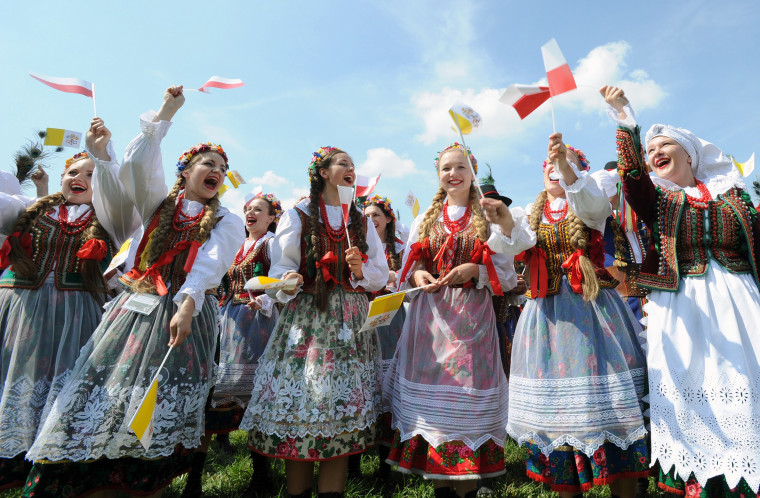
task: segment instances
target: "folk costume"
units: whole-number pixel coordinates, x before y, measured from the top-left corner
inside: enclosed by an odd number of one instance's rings
[[[41,425],[74,366],[80,350],[88,340],[101,320],[102,306],[108,297],[102,275],[114,253],[114,241],[121,243],[129,229],[104,223],[105,213],[96,206],[85,204],[67,204],[60,193],[60,201],[35,218],[27,233],[13,232],[18,217],[36,202],[22,195],[0,193],[0,214],[3,233],[9,236],[0,249],[0,267],[3,271],[0,284],[0,489],[23,485],[31,465],[24,462],[24,456],[38,435]],[[37,272],[32,276],[20,275],[9,262],[10,242],[13,237],[20,239],[22,247],[30,254]],[[90,154],[80,153],[67,161],[67,168],[76,161],[90,157],[95,163],[94,178],[115,180],[119,165],[114,161],[100,161]],[[99,291],[89,292],[83,272],[83,263],[89,259],[97,262],[96,282],[92,283]],[[97,219],[103,228],[92,234]],[[113,147],[109,142],[107,151],[114,157]],[[90,188],[98,188],[94,180]]]
[[[659,465],[659,487],[671,493],[708,496],[719,494],[741,496],[756,495],[760,487],[760,361],[760,338],[756,332],[760,317],[759,271],[760,223],[740,174],[717,146],[697,138],[690,131],[665,125],[654,125],[647,134],[647,141],[656,136],[669,136],[689,154],[696,187],[681,187],[669,181],[648,176],[642,151],[639,128],[629,105],[623,122],[611,111],[607,111],[617,122],[618,165],[628,202],[654,234],[636,283],[651,290],[647,306],[647,360],[649,369],[652,460]]]
[[[114,489],[135,493],[152,492],[169,484],[174,476],[184,470],[190,456],[188,449],[198,446],[204,431],[204,408],[214,377],[214,355],[219,328],[218,303],[213,291],[231,264],[244,233],[241,219],[220,206],[216,212],[216,221],[205,240],[195,240],[208,205],[185,199],[181,191],[173,205],[165,203],[167,188],[164,183],[160,143],[172,123],[165,121],[151,122],[155,114],[151,111],[141,116],[141,134],[128,145],[119,178],[122,185],[112,184],[128,193],[144,226],[144,235],[139,242],[133,269],[120,278],[125,289],[107,306],[101,323],[82,351],[27,458],[36,460],[24,492],[29,496],[53,496],[65,491],[75,494],[96,489]],[[168,349],[170,320],[187,295],[196,302],[190,335],[172,351],[160,374],[151,445],[146,450],[128,426]],[[136,294],[134,287],[142,279],[154,284],[154,290],[140,295],[158,301],[153,309],[140,312],[127,308]],[[221,147],[202,143],[182,155],[178,164],[178,173],[185,168],[194,154],[208,150],[216,151],[227,161]],[[155,237],[161,214],[166,209],[172,210],[170,228],[165,236]],[[163,244],[163,254],[154,262],[148,264],[150,244]],[[118,193],[102,188],[100,200],[106,204]]]
[[[379,356],[376,329],[359,332],[368,313],[367,293],[385,288],[389,271],[377,232],[364,226],[368,248],[361,281],[354,279],[345,261],[345,252],[349,247],[346,238],[350,237],[352,247],[358,245],[361,230],[350,219],[346,230],[341,206],[324,205],[320,198],[317,238],[321,257],[313,268],[307,265],[307,250],[312,240],[306,228],[309,223],[310,199],[305,199],[282,215],[272,247],[272,264],[269,277],[280,278],[287,272],[297,272],[305,278],[301,287],[293,297],[279,290],[275,295],[285,306],[255,372],[253,391],[240,428],[249,431],[248,445],[252,450],[271,457],[305,461],[322,461],[362,452],[373,443],[375,422],[380,412],[380,386],[377,380]],[[315,272],[322,272],[327,290],[327,309],[324,313],[316,307]]]
[[[514,288],[517,280],[511,257],[493,253],[485,242],[479,239],[472,218],[471,206],[449,206],[444,202],[441,214],[433,224],[429,235],[420,241],[419,227],[425,215],[418,216],[412,224],[400,275],[401,288],[410,288],[409,277],[414,270],[421,269],[442,277],[458,265],[471,262],[479,265],[477,282],[443,287],[436,293],[418,292],[411,297],[403,330],[390,368],[384,380],[383,392],[384,402],[390,403],[395,433],[388,462],[403,473],[414,473],[434,480],[468,480],[497,476],[505,473],[504,450],[508,394],[507,379],[502,369],[491,294]]]
[[[641,399],[646,393],[646,373],[644,353],[639,342],[640,326],[613,288],[618,284],[603,268],[602,230],[610,213],[609,201],[585,171],[575,171],[578,178],[571,186],[566,184],[559,171],[555,170],[568,197],[557,197],[550,203],[543,191],[536,202],[541,215],[528,205],[531,239],[516,240],[501,234],[493,244],[494,250],[512,255],[527,250],[524,256],[530,277],[528,300],[518,322],[512,349],[508,433],[527,450],[527,473],[530,478],[550,485],[553,491],[582,492],[596,485],[608,484],[618,478],[647,477],[649,461]],[[583,277],[578,259],[582,256],[589,257],[600,289],[595,299],[583,300]],[[588,242],[585,250],[574,246],[573,235],[578,229]],[[517,225],[528,223],[520,209],[513,212]],[[588,164],[582,153],[576,150],[584,170]]]

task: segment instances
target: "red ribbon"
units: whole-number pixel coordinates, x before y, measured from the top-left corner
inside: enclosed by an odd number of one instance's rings
[[[548,288],[548,272],[546,263],[547,259],[546,252],[541,248],[534,246],[516,258],[519,261],[525,261],[528,266],[530,273],[530,290],[532,299],[546,297]]]
[[[447,237],[441,247],[441,248],[433,259],[434,263],[436,261],[438,262],[437,267],[438,272],[442,274],[442,265],[444,260],[444,256],[446,251],[451,243],[453,249],[454,234],[452,233],[447,236]]]
[[[77,251],[76,256],[81,259],[86,259],[100,261],[104,259],[108,252],[107,244],[102,240],[93,238],[84,243],[81,248]]]
[[[562,268],[568,270],[567,274],[569,282],[573,291],[578,294],[582,294],[583,292],[582,286],[583,276],[580,267],[579,260],[584,254],[583,250],[578,249],[562,264]]]
[[[422,256],[423,251],[422,246],[419,242],[414,242],[410,247],[410,251],[407,257],[406,263],[403,269],[401,274],[400,283],[403,283],[405,281],[408,271],[411,269],[412,265],[419,261]]]
[[[367,254],[361,253],[362,262],[365,264],[367,263],[369,258]]]
[[[502,296],[503,294],[502,288],[493,262],[491,256],[496,253],[492,250],[491,250],[487,243],[482,245],[481,259],[483,264],[486,266],[488,276],[491,287],[495,295]]]
[[[162,296],[168,293],[165,283],[159,271],[160,268],[172,262],[177,255],[184,250],[188,250],[188,254],[183,269],[187,274],[191,271],[201,243],[197,241],[190,241],[184,240],[179,242],[171,249],[165,253],[139,277],[139,281],[150,277],[156,287],[158,294]]]
[[[333,281],[333,282],[337,283],[337,282],[330,272],[328,265],[334,263],[338,262],[338,258],[332,251],[328,251],[319,261],[316,262],[315,266],[322,271],[323,278],[325,282]]]
[[[22,235],[20,232],[12,232],[6,239],[0,249],[0,269],[4,269],[10,266],[10,257],[9,257],[11,249],[10,240],[13,237],[19,238],[23,249],[27,254],[31,256],[31,251],[32,241],[31,234],[27,232]]]

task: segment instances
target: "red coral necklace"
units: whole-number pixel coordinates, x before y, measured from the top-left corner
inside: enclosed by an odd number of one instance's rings
[[[560,221],[566,217],[568,210],[568,204],[566,201],[562,209],[556,210],[551,209],[549,200],[546,200],[544,207],[544,215],[551,225]],[[556,218],[552,214],[559,214],[560,216]]]
[[[698,197],[694,197],[686,193],[686,197],[689,204],[693,207],[697,209],[707,209],[708,203],[712,198],[708,189],[704,184],[704,183],[697,179],[695,179],[697,189],[698,189],[701,195]]]

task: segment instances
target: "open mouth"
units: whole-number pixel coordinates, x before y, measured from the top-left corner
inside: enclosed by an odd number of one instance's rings
[[[209,177],[204,180],[204,186],[210,190],[215,190],[219,184],[219,179],[215,177]]]
[[[464,182],[461,180],[451,180],[447,183],[451,186],[458,186],[462,184]]]
[[[257,218],[254,216],[247,216],[246,219],[246,224],[251,225],[253,225],[257,223]]]
[[[656,160],[655,163],[655,167],[659,169],[659,168],[663,168],[669,164],[671,162],[670,158],[661,158]]]
[[[86,187],[80,184],[72,184],[70,188],[71,192],[74,194],[79,194],[83,193],[87,191]]]
[[[347,185],[353,185],[354,179],[355,178],[351,175],[347,175],[343,177],[344,181]]]

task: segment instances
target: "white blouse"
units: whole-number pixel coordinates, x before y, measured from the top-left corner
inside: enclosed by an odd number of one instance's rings
[[[495,248],[491,247],[496,253],[491,257],[503,292],[507,292],[517,286],[517,276],[514,269],[514,255],[503,254]],[[401,267],[401,272],[405,268],[407,260],[411,252],[411,246],[419,240],[419,226],[423,220],[426,213],[422,213],[416,217],[410,228],[410,234],[405,249]],[[479,274],[476,289],[486,287],[493,293],[485,264],[479,264]],[[460,219],[466,212],[467,206],[447,206],[448,217],[453,221]],[[422,263],[418,261],[408,272],[406,280],[398,286],[400,291],[412,287],[409,277],[412,272],[422,267]],[[494,233],[500,233],[497,225],[490,225],[492,234],[489,240],[489,246]],[[443,219],[443,214],[437,219],[440,223]],[[448,231],[444,226],[444,230]]]
[[[272,278],[282,278],[285,274],[297,272],[300,267],[301,259],[301,221],[296,209],[308,214],[309,199],[303,199],[292,209],[287,210],[280,219],[272,247],[271,259],[272,263],[269,274]],[[362,267],[363,278],[359,280],[354,279],[352,274],[350,281],[351,285],[355,288],[360,286],[370,292],[385,288],[388,278],[389,270],[385,256],[383,245],[374,229],[368,229],[366,234],[368,260]],[[335,206],[325,205],[329,226],[336,230],[343,225],[343,212],[341,206]],[[276,297],[280,302],[286,302],[292,299],[296,294],[290,295],[278,290]],[[373,228],[369,222],[369,227]]]
[[[168,121],[151,122],[156,112],[150,111],[140,116],[142,132],[127,146],[122,167],[118,174],[120,182],[104,182],[100,184],[99,199],[106,208],[104,215],[116,213],[119,207],[111,204],[113,198],[120,202],[123,193],[131,200],[141,225],[147,223],[168,194],[163,171],[160,143],[171,125]],[[199,249],[192,268],[183,285],[175,294],[174,301],[177,305],[181,305],[186,296],[193,297],[197,314],[202,307],[206,290],[218,286],[222,278],[233,262],[236,253],[244,241],[244,226],[241,218],[221,206],[217,212],[218,222]],[[190,217],[198,214],[205,205],[201,203],[183,199],[182,212]],[[123,189],[119,193],[112,189]],[[138,245],[140,241],[136,240],[132,243]],[[110,222],[115,223],[111,217]]]

